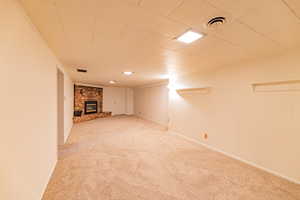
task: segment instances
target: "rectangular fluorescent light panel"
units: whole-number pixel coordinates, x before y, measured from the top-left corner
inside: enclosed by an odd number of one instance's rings
[[[184,34],[177,38],[177,40],[184,43],[189,44],[203,37],[204,36],[203,34],[192,31],[188,31],[184,33]]]
[[[123,73],[124,75],[128,75],[128,76],[133,74],[135,72],[129,71],[124,71]]]

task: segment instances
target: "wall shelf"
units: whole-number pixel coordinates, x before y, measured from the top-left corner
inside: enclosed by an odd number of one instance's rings
[[[288,81],[280,81],[274,82],[256,83],[252,84],[253,93],[254,92],[279,92],[296,91],[300,91],[300,80],[290,80]]]
[[[184,93],[195,93],[208,94],[210,92],[211,88],[210,87],[206,87],[204,88],[193,88],[179,89],[175,90],[178,91],[176,92],[181,94]]]

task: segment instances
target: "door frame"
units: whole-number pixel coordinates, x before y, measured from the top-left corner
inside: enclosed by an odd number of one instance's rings
[[[64,144],[64,74],[58,67],[57,70],[57,150],[59,150],[59,147]]]

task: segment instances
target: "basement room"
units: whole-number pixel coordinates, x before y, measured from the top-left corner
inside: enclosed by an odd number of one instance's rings
[[[0,200],[300,200],[300,0],[0,0],[0,43],[1,89],[0,196]]]

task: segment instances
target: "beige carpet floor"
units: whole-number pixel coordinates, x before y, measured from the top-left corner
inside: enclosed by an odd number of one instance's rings
[[[300,200],[300,186],[292,183],[210,150],[200,145],[192,143],[166,131],[161,127],[153,123],[133,117],[121,116],[99,119],[75,125],[66,144],[62,147],[57,165],[43,198],[45,200]]]

